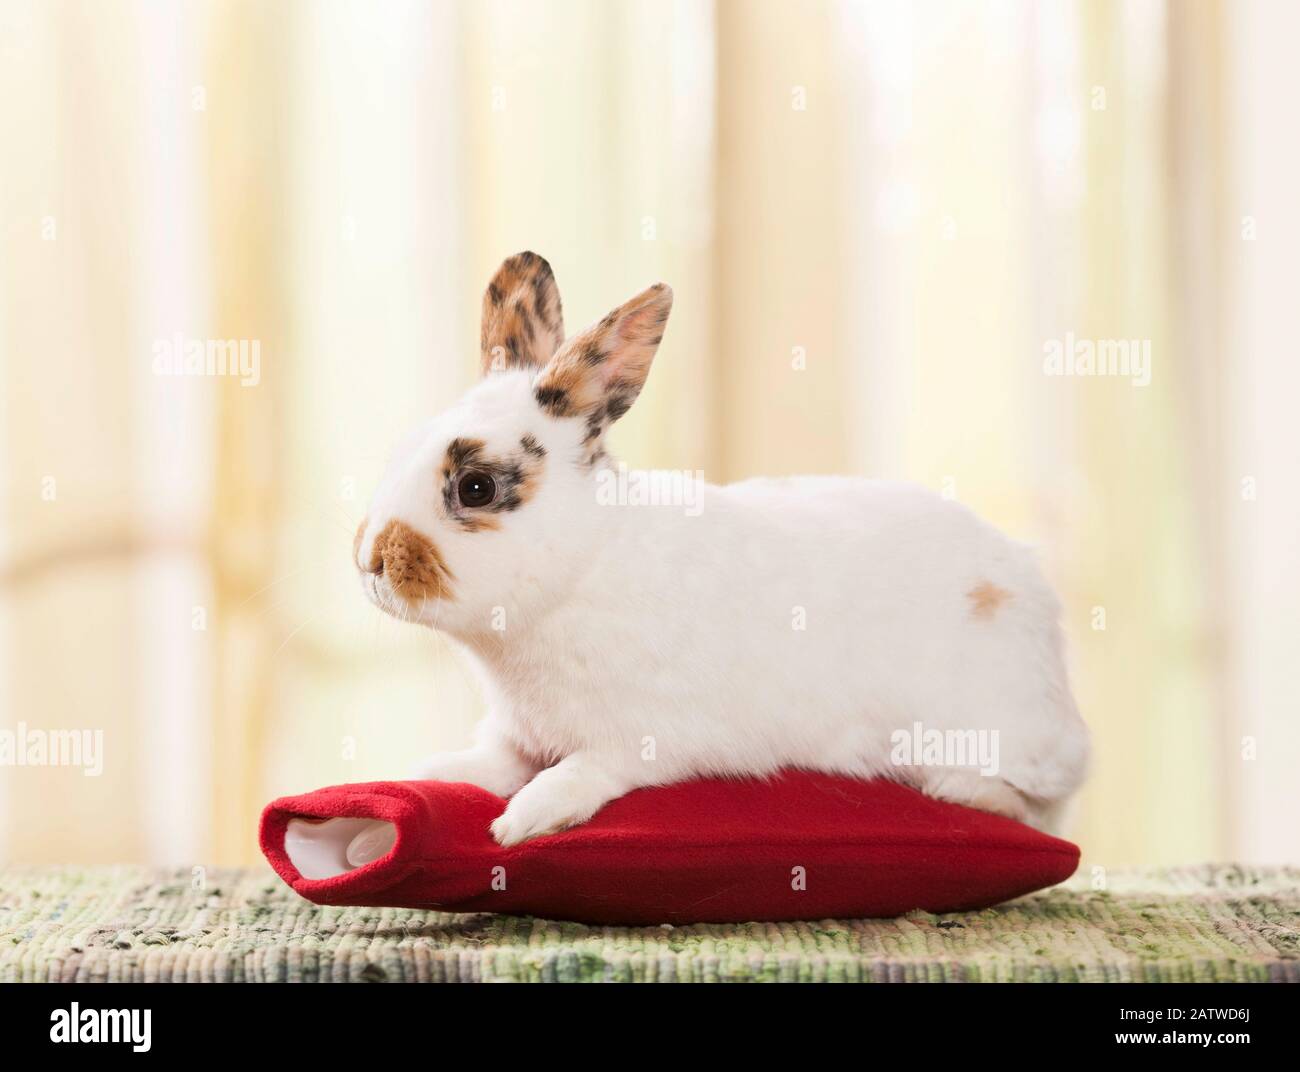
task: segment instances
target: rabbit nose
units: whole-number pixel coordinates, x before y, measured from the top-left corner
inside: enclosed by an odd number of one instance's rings
[[[448,597],[451,575],[438,549],[429,538],[399,519],[389,520],[374,538],[368,560],[358,557],[364,573],[383,575],[395,594],[408,601]]]
[[[354,541],[354,561],[361,572],[369,574],[380,575],[384,572],[384,564],[379,545],[380,541],[377,539],[372,547],[371,554],[368,561],[363,561],[360,554],[368,523],[367,519],[363,519],[358,527]]]

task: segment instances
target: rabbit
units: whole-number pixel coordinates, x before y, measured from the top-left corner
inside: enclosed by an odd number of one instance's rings
[[[704,776],[764,777],[786,767],[898,780],[934,797],[1052,829],[1085,774],[1089,739],[1068,685],[1057,601],[1026,547],[1009,539],[960,504],[909,483],[820,476],[699,485],[694,509],[619,500],[610,490],[606,431],[635,403],[663,335],[674,296],[659,282],[567,339],[556,279],[544,258],[525,251],[505,260],[488,285],[482,304],[482,378],[454,407],[420,427],[400,444],[356,534],[354,558],[365,593],[384,612],[443,632],[477,670],[488,709],[469,748],[433,756],[418,772],[425,779],[472,783],[510,800],[491,832],[506,847],[577,824],[630,790]],[[953,743],[993,740],[997,762],[980,764]]]

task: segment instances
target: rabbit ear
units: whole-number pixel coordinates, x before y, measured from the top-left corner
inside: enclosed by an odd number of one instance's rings
[[[506,259],[494,275],[485,292],[482,305],[481,358],[483,374],[514,368],[539,368],[549,361],[564,340],[563,318],[559,290],[547,260],[527,250]]]
[[[604,319],[567,340],[542,371],[533,388],[538,402],[545,411],[556,417],[585,416],[588,426],[587,442],[594,441],[606,427],[626,412],[641,390],[662,337],[672,304],[672,290],[660,282],[611,312]]]

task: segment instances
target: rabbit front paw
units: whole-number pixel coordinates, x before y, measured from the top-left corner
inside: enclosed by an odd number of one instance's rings
[[[587,820],[609,801],[622,794],[628,788],[612,775],[581,755],[574,755],[540,773],[514,795],[506,809],[491,825],[492,835],[499,844],[509,847],[538,836],[557,832]]]

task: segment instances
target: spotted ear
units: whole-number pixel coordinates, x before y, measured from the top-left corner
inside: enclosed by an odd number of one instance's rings
[[[556,417],[584,417],[588,423],[587,442],[596,440],[609,424],[621,417],[630,407],[643,386],[662,336],[672,305],[672,290],[660,282],[611,312],[604,319],[565,341],[537,378],[533,391],[542,410]]]
[[[548,362],[564,340],[563,316],[559,291],[549,263],[537,254],[526,251],[507,258],[498,269],[486,289],[482,304],[481,361],[483,374],[514,368],[539,368]]]

